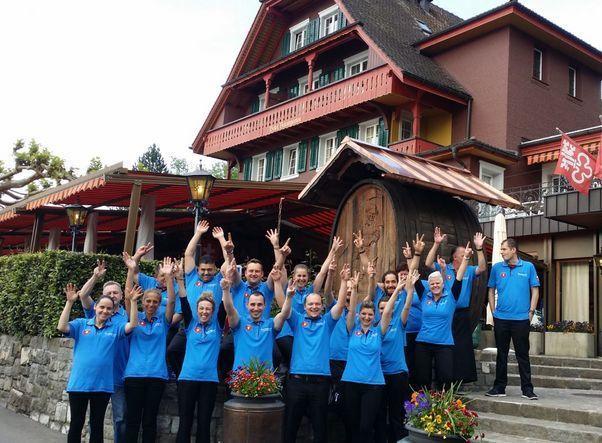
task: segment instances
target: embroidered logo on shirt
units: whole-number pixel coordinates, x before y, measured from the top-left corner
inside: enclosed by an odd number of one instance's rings
[[[201,332],[201,328],[197,326],[198,327],[195,327],[194,331],[196,332],[194,333],[199,333]]]
[[[85,329],[82,333],[84,334],[82,335],[87,335],[91,333],[91,330],[89,329]]]
[[[429,305],[433,303],[431,302],[433,301],[429,300],[427,301],[427,305]]]
[[[504,272],[503,271],[500,275],[500,277],[505,278],[507,277],[507,274]]]
[[[145,326],[146,324],[146,322],[142,320],[142,321],[139,322],[140,327],[141,326]]]
[[[197,286],[201,286],[201,281],[198,281],[194,284]]]
[[[250,294],[245,292],[244,295],[245,298],[249,298],[250,296]]]
[[[306,327],[310,324],[306,321],[303,321],[302,323],[302,327]]]
[[[250,325],[246,325],[245,329],[248,331],[251,331],[252,330],[252,326]]]
[[[361,330],[357,330],[356,333],[357,336],[361,336],[362,335],[362,331]]]
[[[452,276],[448,274],[446,277],[447,280],[452,280]]]

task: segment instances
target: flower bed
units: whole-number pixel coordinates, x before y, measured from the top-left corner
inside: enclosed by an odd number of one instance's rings
[[[582,357],[590,358],[595,356],[595,343],[593,331],[594,331],[593,325],[588,322],[562,321],[547,325],[545,336],[545,354],[553,356]]]
[[[249,364],[232,370],[226,380],[226,382],[232,391],[237,394],[244,397],[259,397],[273,394],[277,394],[281,391],[281,386],[280,382],[273,371],[266,366],[266,365],[253,357]]]

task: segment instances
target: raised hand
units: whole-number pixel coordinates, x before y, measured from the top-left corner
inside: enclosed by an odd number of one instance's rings
[[[408,242],[406,240],[406,246],[402,246],[402,251],[404,258],[406,258],[408,260],[412,259],[412,250]]]
[[[232,281],[236,278],[237,270],[236,263],[233,259],[230,264],[227,268],[225,277],[231,281]]]
[[[336,272],[337,268],[337,262],[334,260],[332,260],[329,265],[328,268],[328,272],[331,273]]]
[[[269,229],[266,233],[265,237],[268,239],[271,244],[275,249],[279,249],[280,248],[279,243],[279,232],[275,229]]]
[[[349,280],[351,288],[357,288],[360,278],[360,273],[359,271],[355,271],[353,277]]]
[[[279,282],[282,277],[282,273],[281,269],[280,269],[275,266],[271,269],[270,276],[272,278],[273,282]]]
[[[354,240],[353,238],[353,242],[356,248],[360,249],[359,250],[363,249],[364,245],[364,241],[362,232],[360,229],[356,235],[356,233],[352,233]]]
[[[201,235],[205,234],[208,231],[210,226],[207,220],[201,220],[198,224],[196,228],[196,233]]]
[[[138,260],[149,252],[155,247],[153,246],[150,242],[145,245],[140,246],[136,251],[133,257]]]
[[[106,269],[105,265],[104,260],[100,259],[98,260],[97,261],[97,266],[93,269],[93,274],[96,279],[103,279],[106,273]]]
[[[478,232],[474,234],[473,241],[476,249],[479,250],[483,248],[483,244],[486,238],[482,233]]]
[[[341,280],[347,281],[351,279],[351,269],[349,264],[345,263],[340,273]]]
[[[141,298],[143,294],[143,290],[142,289],[139,285],[136,285],[128,291],[128,298],[133,301],[136,301]]]
[[[439,227],[435,227],[434,234],[434,243],[438,245],[442,243],[446,238],[446,234],[442,234],[440,229]]]
[[[286,258],[287,256],[291,254],[292,251],[289,245],[290,239],[291,238],[288,238],[284,245],[279,249],[280,253]]]
[[[406,275],[402,276],[404,277],[398,276],[398,282],[396,288],[397,291],[400,293],[405,286],[407,281],[407,277]]]
[[[334,238],[333,236],[333,240],[331,248],[331,252],[335,253],[342,247],[343,243],[342,239],[339,237],[335,236]]]
[[[228,239],[225,243],[223,247],[227,254],[230,255],[233,253],[234,247],[234,242],[233,244],[231,233],[228,233]]]
[[[221,289],[224,290],[229,290],[231,287],[231,280],[227,278],[222,278],[220,282]]]
[[[127,268],[131,270],[135,270],[136,269],[138,264],[135,258],[131,256],[126,251],[122,251],[122,258]]]
[[[293,278],[289,280],[289,283],[286,290],[286,296],[289,297],[293,297],[297,289],[297,279],[295,278]]]
[[[444,273],[446,269],[446,263],[444,258],[438,255],[437,256],[437,263],[439,264],[441,271],[441,273]]]
[[[221,238],[224,238],[224,232],[222,228],[217,226],[212,229],[212,237],[218,240]]]
[[[468,242],[465,248],[464,257],[465,259],[469,260],[473,254],[473,251],[471,247],[470,246],[470,242]]]
[[[424,237],[424,233],[419,238],[419,234],[416,234],[416,238],[417,239],[413,240],[413,244],[414,252],[417,254],[421,254],[424,249],[425,246],[425,242],[423,241]]]
[[[172,271],[172,275],[178,280],[182,280],[184,276],[183,275],[183,258],[179,260],[174,260],[173,265]]]
[[[169,257],[164,257],[163,261],[159,266],[159,274],[167,277],[171,275],[173,271],[173,262],[171,258]]]
[[[378,258],[377,256],[374,260],[369,260],[368,265],[366,271],[369,277],[370,278],[374,278],[376,275],[376,262]]]
[[[413,286],[419,279],[420,277],[418,270],[415,269],[410,272],[407,277],[411,282]]]
[[[66,286],[64,291],[66,296],[67,301],[73,302],[77,301],[79,295],[77,289],[75,285],[69,282]]]

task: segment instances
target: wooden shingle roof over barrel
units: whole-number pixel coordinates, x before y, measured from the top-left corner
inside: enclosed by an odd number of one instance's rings
[[[357,181],[367,178],[378,178],[405,183],[424,188],[438,190],[447,194],[488,204],[514,208],[521,208],[520,202],[478,179],[467,170],[407,154],[398,153],[391,150],[346,137],[335,154],[318,174],[313,178],[299,195],[299,199],[331,207],[336,207],[341,198]]]

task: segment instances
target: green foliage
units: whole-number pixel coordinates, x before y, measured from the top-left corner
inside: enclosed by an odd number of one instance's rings
[[[86,174],[90,174],[92,172],[98,171],[104,168],[104,166],[99,156],[94,156],[90,161],[86,171]]]
[[[173,174],[184,175],[190,172],[189,166],[187,160],[184,158],[171,157],[170,168],[170,172]]]
[[[153,144],[147,148],[147,151],[143,155],[139,157],[136,169],[140,171],[144,171],[158,173],[169,173],[168,169],[164,159],[161,153],[160,148]]]
[[[103,281],[98,282],[92,293],[94,299],[102,292],[102,283],[113,280],[125,285],[126,269],[120,257],[111,255],[74,253],[65,251],[46,251],[41,253],[12,255],[0,257],[0,304],[2,311],[0,318],[0,333],[12,335],[42,335],[47,337],[58,336],[56,326],[65,302],[64,287],[70,282],[75,284],[79,289],[90,277],[98,259],[104,259],[108,270]],[[144,261],[140,264],[142,272],[153,275],[156,262]],[[76,303],[72,312],[72,319],[83,315],[80,303]]]
[[[203,165],[203,169],[204,169],[211,173],[215,178],[222,179],[226,179],[227,175],[227,162],[223,161],[219,161],[212,163],[208,168]],[[231,177],[234,178],[236,177]]]

